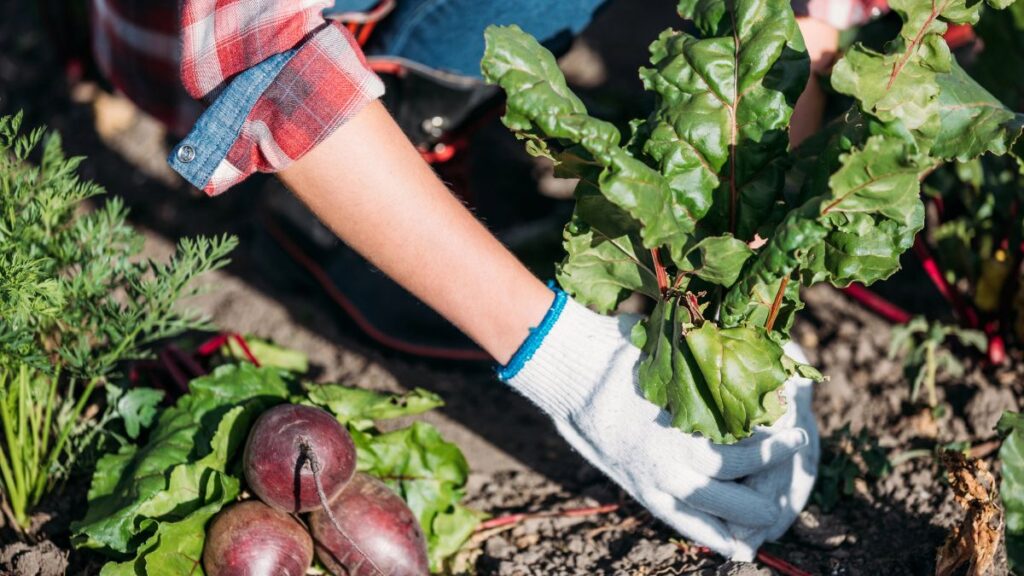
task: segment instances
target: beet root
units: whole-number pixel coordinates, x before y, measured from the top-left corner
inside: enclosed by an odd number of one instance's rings
[[[310,536],[302,525],[292,517],[257,501],[246,501],[228,507],[216,515],[208,529],[203,554],[203,566],[207,576],[302,576],[310,566],[313,556],[313,544]]]
[[[313,535],[317,556],[326,568],[335,575],[354,576],[420,576],[429,574],[426,541],[416,517],[399,496],[377,479],[358,472],[340,495],[331,502],[331,509],[337,522],[337,527],[324,510],[316,510],[309,517],[310,528]]]
[[[244,471],[249,488],[265,503],[281,511],[294,513],[311,511],[321,507],[322,500],[329,501],[339,494],[354,474],[356,463],[356,449],[349,433],[331,414],[319,408],[290,404],[283,404],[269,409],[258,418],[248,436],[244,452]],[[318,479],[324,493],[322,499],[318,493]]]

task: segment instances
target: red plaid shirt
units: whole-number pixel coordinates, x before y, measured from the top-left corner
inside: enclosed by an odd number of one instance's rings
[[[362,52],[346,28],[321,16],[322,9],[333,5],[333,0],[92,0],[94,51],[100,67],[111,82],[142,108],[165,123],[179,136],[191,131],[203,110],[199,100],[211,104],[235,77],[271,57],[294,50],[294,55],[244,113],[244,120],[224,129],[225,122],[210,121],[199,134],[190,134],[191,142],[231,140],[212,160],[190,145],[176,156],[191,164],[193,154],[199,154],[199,162],[215,163],[211,170],[187,171],[180,162],[171,164],[196,186],[214,196],[256,172],[278,172],[303,155],[384,91],[382,83],[368,68]],[[857,24],[885,7],[885,0],[795,0],[798,11],[841,27]]]
[[[345,26],[324,20],[320,12],[334,3],[328,0],[92,0],[94,49],[100,67],[112,83],[136,103],[181,135],[191,129],[202,110],[197,101],[213,102],[237,75],[280,53],[296,51],[258,97],[237,130],[230,134],[217,133],[216,138],[231,138],[231,142],[205,182],[192,182],[209,194],[216,195],[256,172],[279,172],[307,152],[384,91],[382,84],[369,68],[361,50]]]

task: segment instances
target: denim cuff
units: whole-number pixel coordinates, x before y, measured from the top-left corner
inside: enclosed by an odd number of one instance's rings
[[[222,90],[213,103],[200,117],[189,134],[171,150],[168,161],[171,167],[196,188],[204,190],[214,173],[240,135],[243,125],[258,100],[298,50],[294,49],[273,56],[240,73]]]

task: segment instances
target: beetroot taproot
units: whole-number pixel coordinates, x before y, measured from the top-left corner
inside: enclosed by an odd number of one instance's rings
[[[349,432],[330,414],[322,409],[303,405],[283,404],[269,409],[258,418],[250,431],[244,451],[244,474],[250,488],[265,504],[285,512],[308,512],[318,508],[338,495],[353,476],[356,464],[356,450]]]
[[[302,576],[310,566],[313,556],[313,543],[304,526],[287,514],[274,509],[261,502],[250,500],[230,506],[217,514],[208,528],[202,559],[206,576]]]
[[[332,516],[325,510],[317,510],[310,514],[309,521],[317,556],[326,568],[335,575],[354,576],[420,576],[430,574],[425,538],[417,519],[401,498],[376,478],[358,472],[341,493],[331,503]]]

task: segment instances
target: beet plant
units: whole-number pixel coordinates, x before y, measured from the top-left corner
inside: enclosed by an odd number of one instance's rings
[[[106,411],[92,419],[82,416],[95,391],[108,384],[123,361],[146,356],[149,343],[207,325],[203,319],[176,306],[179,300],[194,293],[194,277],[224,265],[235,241],[230,238],[183,240],[169,263],[140,258],[144,238],[126,223],[126,209],[115,198],[89,212],[84,203],[104,192],[98,185],[77,178],[76,169],[83,159],[65,157],[57,135],[50,136],[35,159],[44,134],[40,129],[22,135],[20,116],[0,118],[0,425],[0,491],[13,526],[24,531],[30,526],[29,512],[67,473],[97,434],[97,428],[122,415],[129,438],[140,422],[150,419],[160,393],[108,391]]]
[[[931,286],[921,289],[945,300],[927,309],[917,305],[915,312],[928,314],[929,320],[954,323],[964,330],[981,332],[988,362],[999,365],[1009,358],[1008,349],[1024,340],[1024,285],[1021,281],[1024,261],[1024,220],[1020,215],[1024,199],[1024,176],[1015,160],[1009,156],[986,155],[974,158],[956,158],[935,169],[923,182],[928,226],[915,240],[914,254]],[[1018,1],[1005,11],[985,10],[976,25],[950,35],[955,52],[968,73],[1002,102],[1015,111],[1024,111],[1024,83],[1019,74],[1007,73],[1024,65],[1024,4]],[[910,322],[912,314],[875,298],[861,298],[856,290],[853,295],[888,319],[900,324]],[[871,37],[888,24],[884,20],[861,31],[862,36]]]
[[[303,576],[312,563],[313,555],[313,542],[305,528],[298,520],[259,501],[245,501],[227,507],[215,516],[208,529],[203,552],[203,566],[207,576]]]
[[[298,513],[323,508],[339,494],[355,473],[356,461],[356,449],[348,432],[332,415],[321,408],[291,404],[282,404],[268,410],[261,415],[249,433],[244,452],[244,473],[249,487],[263,502],[280,511]]]
[[[556,273],[560,285],[579,301],[606,313],[632,293],[644,294],[654,304],[650,316],[634,330],[634,341],[645,352],[638,373],[643,395],[671,412],[675,427],[729,444],[749,435],[755,425],[773,423],[785,410],[777,392],[788,376],[817,374],[785,357],[782,348],[801,302],[799,288],[824,281],[840,287],[856,282],[868,284],[892,275],[925,222],[920,180],[949,160],[967,161],[987,154],[1020,156],[1022,121],[962,70],[942,38],[949,24],[976,23],[982,11],[1006,8],[1011,0],[891,0],[890,5],[903,21],[900,33],[880,52],[856,44],[835,64],[831,87],[854,100],[851,109],[797,149],[790,150],[788,132],[793,106],[805,85],[810,65],[788,0],[680,0],[678,10],[697,33],[666,30],[651,44],[651,66],[639,71],[644,87],[655,95],[650,115],[633,120],[625,137],[615,125],[589,116],[582,101],[571,92],[552,55],[517,27],[489,27],[482,69],[486,79],[501,86],[508,96],[504,122],[534,153],[556,162],[556,175],[578,179],[575,211],[563,234],[567,255]]]
[[[349,576],[421,576],[429,573],[426,540],[415,516],[400,497],[378,479],[359,472],[331,504],[329,509],[312,511],[309,520],[318,558],[331,573]]]
[[[380,547],[381,565],[389,562],[383,542],[392,541],[412,565],[418,566],[425,553],[434,572],[471,536],[480,516],[461,504],[468,475],[467,462],[457,446],[444,440],[435,428],[423,422],[381,433],[376,422],[415,415],[442,405],[440,397],[419,389],[398,396],[328,384],[312,384],[279,365],[306,366],[305,359],[265,344],[253,347],[262,366],[230,362],[188,382],[189,392],[158,413],[155,423],[117,451],[106,454],[97,463],[88,494],[88,509],[83,519],[73,525],[72,544],[110,556],[100,575],[115,576],[143,573],[153,576],[192,574],[234,574],[241,555],[266,560],[273,575],[291,570],[304,540],[292,530],[300,525],[277,520],[297,509],[317,511],[336,532],[366,537],[358,530],[374,528],[381,540],[368,540],[367,548]],[[352,478],[355,469],[380,479],[387,486],[370,505],[345,494],[345,488],[358,482]],[[265,501],[243,509],[252,521],[239,521],[234,504],[247,491]],[[259,524],[255,516],[265,516],[272,530],[249,532],[247,524]],[[339,507],[342,500],[354,502],[351,510]],[[231,344],[224,344],[227,359],[232,358]],[[262,565],[249,566],[257,574]]]

